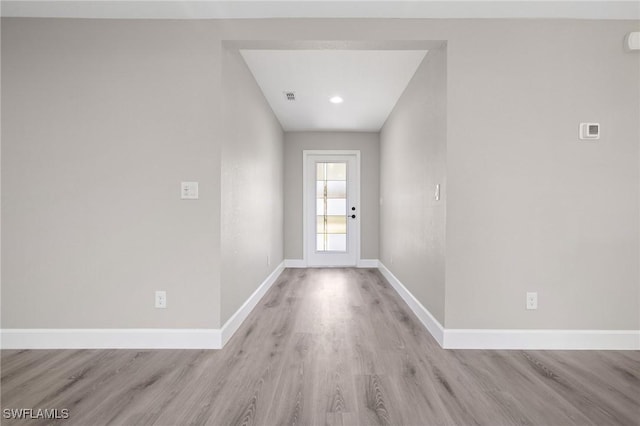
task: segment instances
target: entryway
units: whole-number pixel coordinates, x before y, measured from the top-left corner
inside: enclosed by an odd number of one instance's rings
[[[303,154],[304,204],[304,254],[307,266],[355,266],[359,257],[360,243],[360,197],[360,151],[311,151],[305,150]]]

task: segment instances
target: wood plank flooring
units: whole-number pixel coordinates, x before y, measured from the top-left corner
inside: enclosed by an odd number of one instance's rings
[[[57,423],[79,425],[543,425],[640,425],[640,351],[476,351],[442,350],[376,269],[287,269],[223,350],[91,350],[1,351],[1,408],[68,408],[71,418]],[[2,424],[41,424],[33,420],[20,422],[2,419]]]

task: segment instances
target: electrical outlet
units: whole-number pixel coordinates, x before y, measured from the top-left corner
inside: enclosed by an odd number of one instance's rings
[[[167,304],[167,300],[166,291],[156,291],[155,294],[155,308],[166,308]]]
[[[267,266],[270,266],[271,264],[270,259],[270,255],[267,255]]]
[[[526,309],[529,310],[536,310],[538,307],[538,296],[537,292],[527,292],[526,295]]]

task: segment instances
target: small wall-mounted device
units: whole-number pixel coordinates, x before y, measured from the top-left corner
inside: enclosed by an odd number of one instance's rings
[[[198,182],[181,182],[181,199],[191,200],[195,200],[199,199]]]
[[[166,291],[158,290],[159,291],[155,291],[155,308],[159,308],[163,309],[167,307],[167,298]]]
[[[640,51],[640,32],[631,32],[626,36],[625,41],[625,49],[629,51]]]
[[[581,140],[596,140],[600,138],[600,127],[599,123],[580,123],[579,136]]]

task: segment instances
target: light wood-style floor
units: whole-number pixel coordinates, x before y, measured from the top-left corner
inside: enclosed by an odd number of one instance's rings
[[[223,350],[84,350],[2,351],[2,408],[69,408],[71,417],[64,424],[89,425],[125,425],[144,424],[177,425],[533,425],[640,425],[640,352],[584,351],[476,351],[442,350],[380,274],[373,269],[287,269]],[[4,419],[1,424],[15,424]]]

